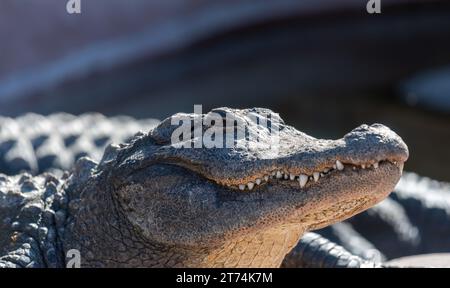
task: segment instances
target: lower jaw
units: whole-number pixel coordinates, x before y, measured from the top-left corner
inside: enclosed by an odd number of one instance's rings
[[[352,176],[353,170],[344,171],[340,174],[330,175],[329,183],[341,183],[338,185],[329,185],[318,187],[313,185],[305,191],[296,191],[299,189],[289,191],[294,195],[305,196],[308,200],[301,199],[302,203],[293,208],[291,214],[288,218],[290,223],[297,223],[305,228],[306,231],[319,229],[351,217],[368,209],[385,199],[394,189],[396,184],[401,177],[403,164],[398,165],[390,163],[386,163],[377,170],[367,171],[367,173]]]
[[[293,247],[297,244],[304,232],[303,226],[295,224],[272,227],[268,229],[249,234],[245,234],[226,241],[219,247],[210,252],[202,266],[204,267],[243,268],[276,268],[280,266],[287,253],[291,251]]]
[[[326,209],[319,212],[308,214],[302,217],[300,221],[304,226],[308,227],[307,230],[309,231],[323,228],[329,225],[337,222],[342,221],[365,210],[369,208],[374,200],[369,197],[363,197],[352,200],[341,201],[333,205]]]

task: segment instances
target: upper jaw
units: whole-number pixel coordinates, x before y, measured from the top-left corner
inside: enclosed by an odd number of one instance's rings
[[[354,169],[377,169],[381,162],[390,162],[403,169],[403,164],[407,159],[409,154],[407,146],[400,137],[387,127],[380,124],[369,125],[362,125],[338,140],[322,140],[313,138],[295,130],[289,132],[297,132],[282,135],[278,157],[270,158],[262,151],[244,151],[230,149],[226,150],[228,159],[221,157],[204,157],[208,151],[195,155],[188,164],[182,160],[179,164],[197,172],[220,185],[240,190],[251,190],[273,179],[297,181],[301,189],[308,183],[318,182],[321,177],[333,171],[339,172],[345,168]],[[196,153],[195,149],[191,149],[190,153]],[[220,154],[224,151],[216,151]]]
[[[244,190],[251,189],[273,177],[293,179],[303,183],[306,179],[314,181],[323,174],[332,169],[339,171],[341,166],[370,167],[376,168],[380,162],[387,161],[401,165],[407,160],[409,152],[407,146],[399,136],[387,127],[381,124],[361,125],[338,140],[322,140],[311,137],[280,121],[280,127],[276,152],[266,148],[273,137],[266,129],[261,128],[247,119],[248,124],[255,130],[261,131],[263,137],[259,141],[239,139],[245,143],[244,147],[218,148],[198,148],[184,149],[170,144],[156,145],[149,157],[148,162],[165,162],[185,167],[222,186]],[[167,139],[168,132],[163,134],[165,125],[161,125],[150,134],[153,139]],[[251,110],[239,110],[232,112],[241,115]],[[253,144],[258,149],[251,149]],[[261,148],[261,143],[266,145]]]
[[[256,174],[247,176],[246,179],[228,179],[224,181],[214,181],[220,185],[230,187],[228,188],[244,191],[251,191],[270,183],[285,184],[290,185],[302,189],[319,182],[325,177],[334,173],[342,173],[342,171],[349,169],[353,171],[364,173],[364,171],[377,170],[379,166],[388,163],[395,164],[401,171],[403,168],[403,162],[394,160],[368,161],[361,164],[357,163],[341,162],[340,160],[336,160],[333,164],[325,165],[320,167],[326,167],[320,170],[318,168],[311,173],[297,171],[306,171],[300,167],[299,169],[285,168],[277,168],[264,172],[260,172]]]

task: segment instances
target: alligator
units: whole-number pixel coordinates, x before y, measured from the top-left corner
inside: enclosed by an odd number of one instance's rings
[[[352,267],[366,265],[368,260],[378,262],[399,257],[416,254],[450,252],[450,241],[442,241],[442,238],[450,239],[448,224],[450,220],[450,185],[411,173],[404,173],[398,185],[388,198],[372,208],[344,222],[335,224],[315,232],[319,233],[308,236],[309,232],[301,239],[296,249],[301,251],[300,260],[297,254],[294,260],[297,266],[314,267]],[[46,117],[31,113],[14,119],[0,116],[0,173],[15,175],[25,170],[35,175],[47,171],[61,175],[60,169],[70,169],[76,160],[85,155],[98,161],[106,145],[111,142],[125,142],[134,134],[140,130],[149,130],[159,122],[153,119],[138,120],[127,117],[116,117],[108,118],[97,113],[84,114],[78,117],[63,113],[53,114]],[[334,243],[325,245],[326,250],[317,249],[317,243],[330,243]]]
[[[408,154],[407,146],[397,134],[381,124],[361,125],[338,140],[325,140],[313,138],[284,123],[278,114],[266,109],[256,108],[242,110],[219,108],[205,114],[176,114],[164,120],[148,132],[135,134],[128,142],[108,146],[99,162],[82,157],[70,172],[65,172],[58,177],[49,173],[33,176],[27,173],[0,177],[0,227],[3,232],[0,238],[0,267],[63,267],[71,251],[81,251],[82,267],[279,267],[305,232],[321,228],[348,218],[369,208],[387,197],[399,180]],[[233,140],[244,145],[221,148],[206,148],[180,149],[179,143],[172,143],[171,136],[179,127],[172,122],[183,117],[200,123],[213,115],[230,116],[244,124],[246,131],[258,131],[258,141],[233,132]],[[260,147],[272,142],[275,127],[278,131],[277,153]],[[260,119],[254,115],[269,115],[268,127],[261,126]],[[196,137],[184,139],[183,145],[195,143]]]

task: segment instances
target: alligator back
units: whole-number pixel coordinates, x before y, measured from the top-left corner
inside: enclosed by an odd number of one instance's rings
[[[108,118],[100,114],[94,113],[84,114],[78,117],[69,114],[61,113],[44,116],[30,113],[14,119],[0,116],[0,172],[9,175],[14,175],[24,171],[35,174],[55,169],[69,170],[76,160],[84,156],[97,160],[101,158],[105,147],[109,144],[126,142],[132,136],[139,131],[147,131],[156,125],[158,121],[153,119],[139,120],[122,116]]]

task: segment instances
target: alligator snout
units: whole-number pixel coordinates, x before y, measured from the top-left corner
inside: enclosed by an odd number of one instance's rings
[[[343,137],[346,145],[352,151],[354,155],[360,155],[361,158],[368,158],[378,160],[388,160],[392,162],[405,162],[409,156],[409,150],[402,138],[389,128],[382,124],[376,123],[369,126],[369,125],[364,124],[356,128]]]

